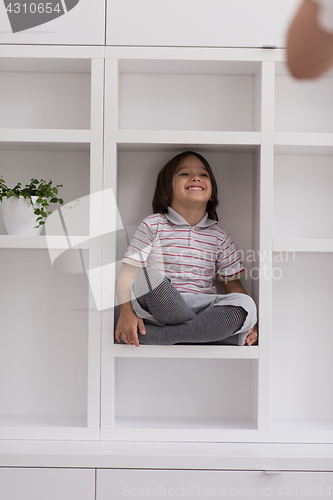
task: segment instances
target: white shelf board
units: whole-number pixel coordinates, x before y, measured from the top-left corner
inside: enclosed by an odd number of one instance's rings
[[[311,239],[273,238],[273,252],[281,251],[290,252],[333,252],[333,239]]]
[[[183,149],[201,146],[207,149],[213,149],[219,151],[231,151],[252,152],[257,150],[261,143],[261,133],[252,131],[246,132],[229,132],[207,131],[158,131],[136,130],[117,130],[117,144],[119,150],[152,150],[160,148],[161,146],[174,148],[181,145]]]
[[[271,424],[271,429],[274,431],[322,431],[333,431],[333,419],[272,419]]]
[[[115,344],[113,348],[115,357],[118,358],[128,357],[145,358],[181,358],[204,359],[208,358],[213,359],[258,359],[258,346],[235,346],[181,345],[164,346],[150,345],[141,345],[137,347],[133,345]]]
[[[285,133],[275,132],[274,137],[275,153],[280,154],[333,154],[333,133]]]
[[[36,428],[45,427],[71,427],[82,428],[86,426],[87,417],[83,416],[69,416],[37,415],[0,415],[0,427],[38,427]]]
[[[286,58],[286,53],[285,49],[278,49],[280,50],[276,50],[277,54],[276,53],[277,57],[275,57],[276,64],[275,65],[275,72],[276,76],[288,76],[291,78],[293,78],[291,74],[287,65]],[[324,78],[329,78],[333,76],[333,72],[332,70],[327,72],[321,77]]]
[[[4,440],[15,439],[72,440],[95,440],[99,439],[99,429],[92,429],[87,427],[87,418],[83,416],[45,416],[9,415],[2,415],[0,418],[0,439],[6,439]]]
[[[180,69],[180,62],[188,65],[185,69],[189,68],[193,71],[197,72],[207,67],[206,65],[210,63],[214,64],[211,68],[223,67],[228,69],[228,71],[233,70],[233,74],[255,74],[262,61],[269,61],[274,60],[279,61],[285,58],[284,49],[264,50],[257,48],[235,48],[217,47],[213,48],[199,47],[118,47],[107,46],[105,49],[105,57],[108,59],[119,59],[120,70],[133,72],[133,70],[143,68],[145,72],[155,72],[155,68],[159,68],[160,71],[167,67],[173,72]],[[140,66],[136,60],[140,60]]]
[[[2,44],[1,48],[0,71],[8,71],[7,67],[12,71],[21,71],[26,69],[27,71],[60,72],[90,72],[90,59],[97,58],[103,58],[105,53],[105,48],[96,46],[43,45],[13,44]]]
[[[61,150],[89,150],[90,146],[91,134],[90,130],[50,129],[0,129],[0,149],[27,149],[50,150],[54,149]]]
[[[34,236],[8,235],[0,235],[0,248],[5,249],[44,249],[68,249],[69,247],[66,236],[50,236],[46,237],[45,235]],[[79,236],[71,236],[72,247],[76,245],[76,244],[85,249],[89,248],[88,235],[87,237]],[[83,238],[88,240],[86,242],[82,242]]]
[[[208,419],[189,419],[171,418],[167,419],[137,418],[133,419],[116,417],[114,429],[102,429],[101,434],[102,441],[106,440],[130,442],[140,441],[153,442],[151,441],[164,442],[168,441],[197,442],[225,442],[244,442],[255,441],[257,432],[255,425],[251,419]]]
[[[98,468],[143,469],[227,470],[247,470],[272,471],[277,470],[332,471],[333,445],[327,444],[309,444],[262,443],[190,442],[155,441],[150,442],[70,441],[16,440],[6,440],[1,442],[0,467],[67,467],[78,468],[83,467]]]
[[[134,429],[212,429],[221,430],[219,429],[236,430],[247,430],[256,428],[254,423],[251,419],[241,418],[160,418],[156,417],[152,418],[146,417],[116,417],[115,422],[115,428]]]
[[[253,422],[249,419],[220,419],[219,428],[214,426],[213,419],[201,419],[193,423],[193,427],[189,428],[189,422],[180,423],[180,419],[170,419],[166,422],[151,419],[136,419],[132,422],[124,422],[128,419],[117,417],[114,428],[105,428],[101,430],[101,438],[103,442],[108,440],[129,442],[142,441],[159,441],[163,442],[172,441],[192,442],[239,443],[260,443],[268,445],[286,443],[301,445],[300,443],[316,445],[325,443],[329,445],[333,443],[333,429],[325,426],[320,427],[320,421],[311,428],[305,424],[304,429],[295,422],[294,426],[282,423],[269,430],[257,430]]]

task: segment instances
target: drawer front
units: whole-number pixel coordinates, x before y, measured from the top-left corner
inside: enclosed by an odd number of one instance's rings
[[[4,500],[95,500],[95,471],[92,469],[63,469],[41,468],[0,468],[0,498]]]
[[[285,498],[316,499],[320,498],[329,499],[333,494],[333,472],[289,472],[237,471],[169,470],[142,470],[106,469],[97,471],[97,493],[96,500],[119,500],[127,498],[189,498],[193,499],[212,498],[268,498],[276,500],[281,500]]]

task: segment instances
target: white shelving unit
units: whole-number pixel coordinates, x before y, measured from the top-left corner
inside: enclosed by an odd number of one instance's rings
[[[332,244],[331,227],[328,215],[331,211],[331,167],[332,143],[329,107],[331,75],[319,83],[306,83],[299,92],[283,65],[284,51],[240,49],[176,49],[106,48],[105,138],[105,185],[117,193],[119,211],[128,237],[118,244],[118,269],[127,244],[141,220],[151,212],[151,200],[158,170],[175,154],[186,149],[195,149],[207,157],[215,173],[219,187],[219,223],[228,231],[243,252],[248,278],[243,284],[259,305],[260,347],[228,347],[220,349],[207,346],[141,346],[137,348],[114,344],[109,332],[113,330],[113,314],[105,311],[103,338],[102,385],[102,439],[127,441],[157,441],[306,442],[313,443],[332,442],[332,405],[326,391],[319,391],[317,387],[325,387],[332,374],[327,345],[328,316],[323,313],[331,301],[330,278]],[[318,262],[320,273],[313,272],[316,286],[310,294],[304,279]],[[301,315],[310,309],[314,309],[311,319]],[[248,258],[253,249],[257,258]],[[321,340],[318,346],[315,340],[316,334]],[[318,120],[312,119],[315,108]]]
[[[331,222],[332,156],[333,124],[329,110],[332,99],[331,93],[332,73],[319,80],[310,82],[296,82],[287,75],[281,63],[276,63],[275,115],[273,251],[275,256],[284,255],[285,259],[280,265],[281,279],[273,281],[272,381],[271,431],[295,432],[295,439],[306,439],[318,442],[333,442],[333,425],[332,400],[327,383],[332,377],[331,363],[328,358],[332,345],[329,329],[329,311],[331,306],[332,242],[333,227]]]
[[[0,101],[7,111],[0,116],[0,144],[1,172],[9,184],[44,176],[64,185],[63,196],[66,202],[103,190],[112,189],[116,197],[122,227],[118,222],[117,240],[109,251],[113,261],[102,267],[101,295],[106,304],[115,304],[115,278],[128,243],[142,219],[151,213],[151,200],[158,171],[174,154],[191,148],[203,154],[211,164],[219,186],[219,224],[229,232],[242,254],[247,273],[243,285],[259,306],[259,346],[142,346],[138,347],[113,344],[114,318],[113,306],[98,312],[85,274],[61,274],[50,266],[47,237],[25,238],[5,235],[4,227],[0,225],[1,281],[7,287],[3,302],[0,359],[1,438],[124,441],[180,441],[189,443],[333,443],[333,406],[328,384],[332,377],[330,319],[333,238],[331,189],[332,183],[333,123],[330,111],[332,74],[321,81],[295,84],[285,70],[283,50],[195,48],[84,47],[7,47],[2,47]],[[118,214],[105,210],[89,221],[107,229]],[[66,249],[66,237],[56,233],[51,241],[52,249]]]
[[[1,395],[0,438],[5,439],[43,439],[48,440],[99,439],[100,415],[99,381],[100,339],[100,313],[96,310],[86,275],[61,273],[52,269],[48,249],[66,249],[66,238],[65,234],[35,237],[7,236],[2,220],[0,226],[1,280],[4,287],[1,302]],[[52,179],[55,184],[63,184],[62,196],[66,203],[102,189],[104,48],[1,46],[0,79],[1,102],[0,141],[1,174],[9,185],[28,182],[32,177]]]
[[[105,185],[116,192],[120,214],[129,240],[142,219],[151,213],[151,201],[158,170],[176,153],[190,149],[199,151],[210,161],[220,188],[220,224],[231,233],[236,245],[246,253],[259,248],[259,226],[266,222],[260,221],[256,196],[260,193],[259,176],[261,156],[267,154],[262,146],[262,124],[270,119],[263,114],[263,89],[271,77],[262,64],[262,51],[209,50],[201,49],[134,49],[106,48],[105,142]],[[103,322],[102,399],[102,439],[131,440],[239,441],[249,439],[257,429],[264,426],[266,389],[258,378],[258,371],[265,369],[258,347],[216,349],[209,346],[141,346],[137,349],[114,344],[110,334],[113,328],[113,314],[106,312]],[[258,281],[247,279],[244,283],[248,292],[259,298]],[[125,241],[118,245],[118,266],[125,249]],[[249,276],[255,266],[249,259],[245,263]],[[262,415],[257,411],[261,399]],[[133,386],[133,377],[141,382]]]

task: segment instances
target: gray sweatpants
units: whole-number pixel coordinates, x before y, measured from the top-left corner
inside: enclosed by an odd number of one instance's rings
[[[186,343],[244,345],[246,337],[251,329],[257,322],[256,307],[252,298],[244,294],[236,293],[224,295],[214,294],[179,293],[173,286],[170,279],[151,267],[140,271],[132,285],[132,305],[137,316],[144,319],[147,333],[146,335],[139,335],[139,342],[145,344],[173,344]]]

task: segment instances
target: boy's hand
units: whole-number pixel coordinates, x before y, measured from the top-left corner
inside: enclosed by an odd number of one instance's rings
[[[143,335],[146,333],[144,323],[142,319],[137,317],[132,309],[132,312],[128,311],[125,313],[120,315],[115,333],[115,338],[119,344],[121,338],[128,345],[135,344],[133,345],[139,346],[139,343],[137,329],[139,328],[140,333]]]

